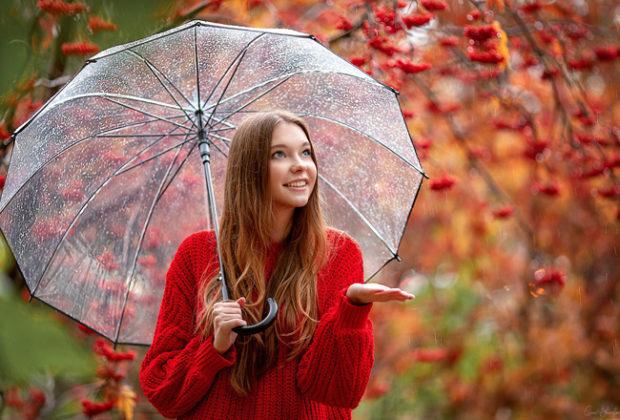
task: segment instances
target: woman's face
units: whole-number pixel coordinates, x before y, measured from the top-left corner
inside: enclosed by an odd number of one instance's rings
[[[310,143],[303,130],[296,124],[282,121],[276,125],[272,136],[269,165],[269,186],[274,208],[292,209],[296,207],[302,207],[306,205],[316,183],[317,169],[312,159]]]

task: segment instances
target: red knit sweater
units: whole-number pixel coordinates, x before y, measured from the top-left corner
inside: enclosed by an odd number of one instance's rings
[[[195,323],[197,282],[208,263],[210,272],[214,274],[219,269],[213,231],[204,231],[193,234],[184,240],[174,257],[167,274],[165,288],[152,345],[147,352],[140,368],[139,379],[144,394],[163,416],[185,419],[351,419],[351,409],[358,406],[368,382],[374,359],[373,325],[368,316],[373,304],[353,305],[345,295],[349,284],[363,282],[362,254],[356,242],[344,233],[328,228],[327,237],[334,250],[329,261],[320,271],[317,277],[319,323],[311,343],[303,355],[286,363],[286,352],[280,351],[279,363],[264,375],[247,397],[239,397],[230,385],[230,373],[236,358],[236,349],[234,345],[222,356],[213,348],[213,335],[205,340],[193,334]],[[272,244],[265,265],[266,279],[272,273],[281,244]]]

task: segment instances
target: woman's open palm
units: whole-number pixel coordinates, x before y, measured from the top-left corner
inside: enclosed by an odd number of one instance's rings
[[[415,296],[398,288],[393,288],[377,283],[354,283],[348,287],[346,295],[351,301],[357,304],[363,304],[372,302],[403,301],[413,299]]]

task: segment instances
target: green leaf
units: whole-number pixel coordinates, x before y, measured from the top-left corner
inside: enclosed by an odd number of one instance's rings
[[[52,316],[53,310],[36,303],[27,304],[22,301],[13,293],[0,295],[0,386],[28,384],[36,376],[47,374],[70,381],[82,381],[92,379],[96,368],[96,360],[86,343],[81,341],[64,325]]]

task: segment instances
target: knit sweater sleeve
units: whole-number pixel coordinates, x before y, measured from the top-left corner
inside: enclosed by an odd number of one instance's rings
[[[333,303],[320,319],[312,341],[299,363],[297,374],[297,383],[301,392],[311,399],[331,406],[353,408],[358,406],[369,380],[374,360],[374,342],[372,321],[367,317],[373,304],[355,305],[345,295],[350,284],[364,282],[362,256],[359,246],[350,237],[345,236],[344,243],[332,265],[331,280],[336,285]]]
[[[163,416],[173,418],[188,412],[208,393],[217,373],[222,369],[232,365],[236,359],[236,351],[234,347],[222,356],[213,348],[213,335],[204,340],[193,333],[196,296],[196,284],[191,268],[190,253],[196,238],[191,236],[181,244],[174,257],[166,276],[166,284],[152,344],[145,356],[139,371],[139,379],[141,387],[146,397]]]

